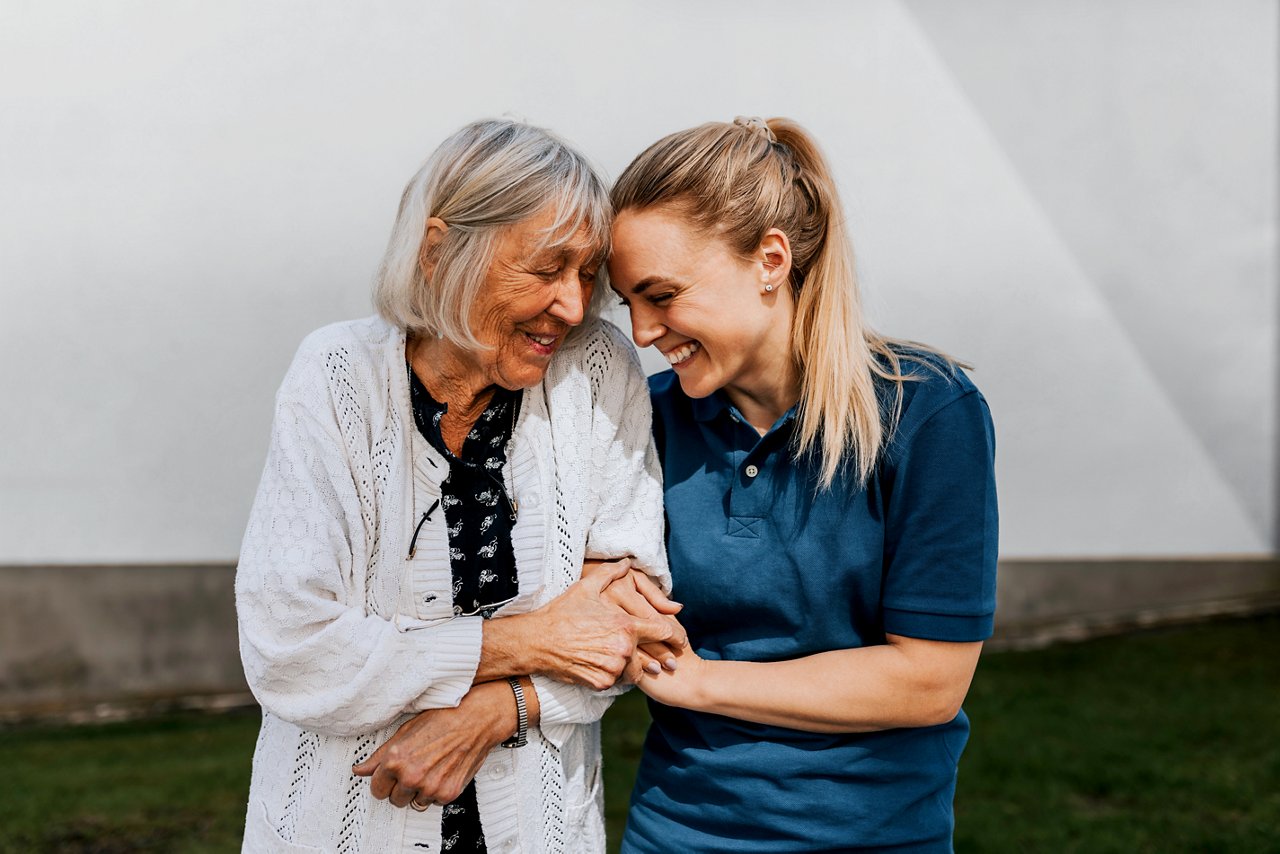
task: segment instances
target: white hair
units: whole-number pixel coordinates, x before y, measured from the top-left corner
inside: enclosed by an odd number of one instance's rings
[[[550,131],[512,120],[500,119],[471,122],[446,139],[406,185],[384,258],[374,282],[374,306],[385,319],[412,334],[437,336],[470,351],[484,349],[470,329],[470,310],[485,279],[499,236],[506,229],[552,206],[556,216],[545,234],[546,248],[558,248],[586,228],[600,260],[607,256],[612,212],[606,186],[587,159]],[[437,217],[449,226],[443,238],[433,249],[434,268],[428,281],[421,262],[428,218]],[[609,289],[599,277],[587,315],[599,314]]]

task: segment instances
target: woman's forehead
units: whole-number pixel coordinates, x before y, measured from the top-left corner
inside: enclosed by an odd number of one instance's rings
[[[542,258],[552,258],[603,259],[608,250],[608,234],[595,234],[588,222],[580,222],[576,231],[562,230],[558,233],[526,221],[527,228],[516,227],[517,249],[527,255]]]

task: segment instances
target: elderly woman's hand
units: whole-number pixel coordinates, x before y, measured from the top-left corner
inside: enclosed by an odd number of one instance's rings
[[[363,762],[353,767],[353,774],[370,777],[370,792],[377,799],[389,799],[396,807],[405,807],[414,799],[421,805],[431,803],[446,804],[456,799],[474,777],[492,748],[510,736],[515,729],[516,715],[512,689],[505,680],[475,685],[456,708],[443,708],[424,711],[403,724],[389,740],[379,747]],[[526,689],[527,697],[534,692]]]
[[[481,682],[513,674],[537,674],[600,691],[613,686],[623,674],[638,645],[667,642],[684,634],[668,619],[659,614],[657,618],[634,617],[604,594],[611,584],[626,577],[631,569],[630,561],[625,559],[592,567],[566,591],[533,612],[485,621],[481,659],[475,679]]]
[[[635,655],[641,668],[655,674],[662,666],[671,671],[677,667],[676,655],[687,643],[687,634],[674,616],[684,607],[670,599],[647,574],[633,568],[626,575],[611,582],[604,592],[605,597],[633,617],[644,620],[668,622],[672,629],[672,636],[663,643],[640,644]],[[584,565],[583,577],[608,568],[609,561],[587,561]]]

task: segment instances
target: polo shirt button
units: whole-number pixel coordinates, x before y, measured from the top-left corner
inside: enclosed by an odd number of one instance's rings
[[[493,779],[501,779],[506,776],[507,770],[505,766],[500,764],[490,768],[490,774]]]
[[[503,844],[503,850],[508,851],[515,851],[517,844],[517,840],[514,838],[508,838]]]
[[[754,465],[748,465],[745,470],[746,477],[752,478],[756,477],[759,472],[758,468]]]

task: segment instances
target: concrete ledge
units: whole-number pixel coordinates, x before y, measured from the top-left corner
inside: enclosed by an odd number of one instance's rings
[[[1269,556],[1232,556],[1196,558],[1013,559],[1000,562],[996,631],[988,646],[993,649],[1034,647],[1060,641],[1072,641],[1148,627],[1201,620],[1219,616],[1252,614],[1280,609],[1280,558]]]
[[[251,702],[240,664],[234,609],[234,566],[229,564],[200,565],[102,566],[0,566],[0,719],[25,719],[117,705],[164,703],[179,697],[208,697],[238,695]]]
[[[43,718],[98,720],[176,708],[221,708],[252,703],[240,666],[234,608],[234,565],[228,564],[150,566],[0,566],[0,723]],[[1220,558],[1007,560],[1001,562],[996,633],[987,648],[1024,648],[1153,626],[1219,616],[1280,610],[1280,559],[1273,557],[1224,557]]]

